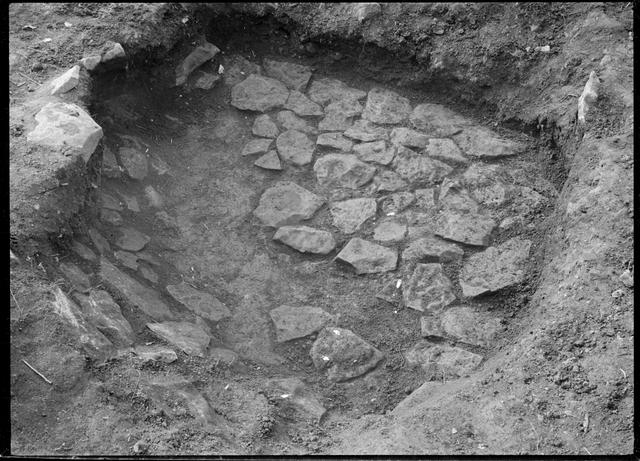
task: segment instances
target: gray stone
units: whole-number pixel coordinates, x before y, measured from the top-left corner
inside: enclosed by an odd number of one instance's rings
[[[147,185],[144,189],[145,195],[147,199],[150,206],[158,209],[163,207],[164,201],[161,195],[157,192],[153,186]]]
[[[425,148],[429,142],[429,137],[423,133],[404,127],[397,127],[392,130],[390,134],[390,142],[395,145],[399,145],[421,149]]]
[[[488,347],[498,334],[506,329],[499,318],[493,316],[488,313],[481,313],[467,306],[455,306],[446,310],[440,317],[430,316],[425,316],[421,318],[421,329],[423,337],[433,336],[444,337],[448,337],[458,341],[477,346]]]
[[[136,149],[128,147],[121,147],[119,150],[119,157],[128,176],[133,179],[142,180],[148,175],[148,161],[146,156]]]
[[[407,182],[402,179],[398,174],[392,171],[385,170],[383,171],[378,171],[378,172],[373,179],[372,184],[372,188],[373,192],[394,192],[405,188],[408,186]]]
[[[155,170],[158,175],[162,176],[168,173],[170,173],[170,168],[168,164],[162,159],[153,155],[152,154],[150,163],[151,167]]]
[[[147,315],[157,321],[174,319],[174,315],[166,304],[162,300],[159,294],[155,291],[144,286],[118,269],[104,258],[101,258],[100,265],[100,275],[101,279],[109,288],[117,293],[131,305],[139,309]]]
[[[369,19],[373,18],[381,13],[381,7],[379,3],[353,3],[352,6],[354,15],[360,24]]]
[[[51,88],[50,94],[55,95],[65,93],[76,87],[79,81],[80,73],[80,66],[76,65],[63,74],[52,81],[50,86]]]
[[[160,230],[168,233],[175,237],[179,237],[181,235],[181,231],[180,224],[176,218],[171,216],[165,211],[159,211],[154,214],[154,224],[157,230]]]
[[[275,150],[271,150],[259,158],[253,164],[264,169],[276,171],[281,171],[282,167],[281,162],[276,151]]]
[[[308,91],[309,98],[313,101],[323,106],[324,106],[332,102],[346,100],[358,100],[363,98],[368,94],[364,91],[349,87],[341,81],[329,78],[315,79],[311,84]]]
[[[263,154],[269,151],[273,143],[273,139],[259,138],[261,139],[253,139],[248,142],[243,148],[241,155],[246,156],[258,154]]]
[[[317,307],[309,306],[296,306],[282,305],[270,311],[270,315],[276,329],[276,342],[284,342],[299,338],[305,337],[319,331],[334,320],[332,316],[322,309]]]
[[[387,146],[384,140],[362,143],[354,146],[353,150],[359,159],[363,161],[377,163],[383,165],[387,165],[391,163],[395,155],[395,150],[392,146]]]
[[[353,267],[356,274],[375,273],[396,270],[398,256],[396,251],[358,238],[352,238],[336,257],[336,260],[346,263]]]
[[[37,124],[33,131],[26,135],[29,142],[60,150],[71,148],[77,151],[86,163],[91,157],[103,135],[103,130],[86,112],[77,105],[60,102],[49,102],[34,116]]]
[[[481,158],[495,158],[516,155],[524,150],[524,145],[520,142],[508,140],[500,137],[490,129],[483,127],[476,126],[474,127],[466,127],[463,132],[453,136],[453,138],[466,155]]]
[[[95,261],[97,258],[96,254],[89,248],[85,245],[75,240],[73,240],[71,247],[72,251],[82,258],[89,261]]]
[[[268,114],[264,114],[257,117],[256,118],[252,127],[252,133],[256,136],[267,138],[276,138],[279,133],[279,129]]]
[[[437,104],[420,104],[414,108],[409,118],[410,122],[415,128],[424,132],[429,136],[444,138],[449,137],[457,133],[461,132],[463,128],[468,126],[473,125],[473,121],[464,117],[441,105]]]
[[[434,233],[444,238],[471,245],[482,246],[488,246],[490,241],[491,234],[496,224],[491,218],[477,214],[471,214],[463,212],[450,211],[448,212],[439,214],[434,223]]]
[[[214,86],[221,78],[221,76],[217,74],[213,74],[204,72],[201,72],[195,82],[193,87],[204,90],[209,90],[214,87]]]
[[[278,229],[273,238],[275,240],[285,244],[303,253],[323,254],[328,254],[335,248],[336,244],[334,237],[330,232],[320,230],[304,226],[283,226]]]
[[[134,251],[133,252],[142,250],[149,242],[151,239],[146,235],[132,228],[124,227],[120,229],[120,235],[115,243],[116,245],[124,250],[130,251]]]
[[[365,108],[362,114],[362,118],[376,123],[385,124],[393,124],[400,123],[409,117],[411,110],[411,105],[408,99],[403,97],[392,91],[379,88],[374,88],[369,91]]]
[[[235,85],[231,91],[231,105],[242,110],[249,110],[261,112],[265,112],[282,107],[288,99],[289,91],[280,81],[270,78],[252,74],[242,82]]]
[[[445,161],[456,163],[467,163],[468,159],[463,154],[454,141],[448,138],[430,138],[425,146],[425,153],[430,157]]]
[[[155,334],[172,345],[180,349],[189,355],[193,355],[199,357],[205,357],[206,350],[210,341],[210,336],[202,328],[195,324],[187,322],[173,322],[154,323],[147,323],[146,326]]]
[[[389,130],[386,128],[378,126],[368,120],[358,119],[351,127],[344,131],[344,135],[352,139],[355,139],[364,142],[369,142],[381,140],[389,140]]]
[[[456,261],[462,259],[464,252],[458,245],[448,242],[434,236],[426,236],[417,239],[409,244],[402,254],[402,259],[406,261],[417,259],[420,260],[427,258],[433,258],[443,262],[447,262]]]
[[[423,312],[428,311],[436,313],[442,311],[445,307],[454,302],[456,298],[453,292],[453,286],[451,282],[444,272],[441,265],[437,263],[429,263],[427,264],[417,263],[413,273],[407,282],[403,285],[403,297],[405,305],[412,308]]]
[[[106,252],[110,252],[111,248],[109,242],[94,228],[88,228],[87,232],[92,242],[97,249],[100,254],[104,254]]]
[[[164,414],[168,416],[171,420],[189,415],[195,419],[191,423],[192,427],[196,427],[194,423],[219,427],[224,424],[221,416],[213,412],[208,402],[192,383],[177,375],[165,373],[154,376],[152,380],[143,379],[139,384],[142,395]]]
[[[138,269],[137,256],[132,253],[124,251],[115,251],[114,256],[122,265],[134,271]]]
[[[321,116],[324,114],[322,107],[309,99],[302,93],[298,91],[292,90],[285,104],[284,108],[292,111],[298,115],[303,117],[310,116]]]
[[[324,111],[325,117],[318,123],[318,131],[344,131],[352,125],[352,118],[362,113],[363,107],[357,100],[349,99],[336,101],[326,106]]]
[[[274,186],[266,190],[260,198],[259,206],[254,210],[253,214],[265,225],[273,227],[278,227],[289,224],[295,224],[302,220],[310,219],[316,211],[322,206],[324,200],[307,190],[291,182],[279,182]]]
[[[94,71],[100,63],[101,61],[101,56],[97,55],[91,55],[93,56],[88,56],[81,59],[80,62],[82,66],[90,72]]]
[[[634,280],[633,273],[628,269],[627,269],[620,275],[619,279],[626,287],[630,288],[634,287]]]
[[[310,356],[317,370],[328,370],[328,379],[332,381],[343,381],[360,376],[376,367],[381,360],[385,357],[379,350],[349,330],[333,327],[322,330],[310,350]]]
[[[398,242],[403,241],[407,233],[407,227],[406,223],[395,220],[387,220],[380,223],[375,229],[373,238],[378,241],[387,242]]]
[[[396,172],[404,179],[410,182],[419,183],[434,184],[439,182],[453,171],[452,167],[440,161],[424,156],[418,154],[402,146],[397,146],[396,155],[393,165]]]
[[[369,219],[375,217],[377,209],[377,205],[375,200],[370,198],[356,198],[330,204],[330,210],[333,220],[333,225],[346,234],[350,234],[355,232]]]
[[[147,280],[153,283],[153,284],[157,284],[159,280],[159,278],[156,272],[155,272],[150,268],[143,264],[144,265],[140,265],[139,270],[140,274]]]
[[[211,348],[209,356],[215,363],[217,368],[221,364],[226,366],[230,366],[238,361],[238,354],[231,350],[223,348]]]
[[[175,362],[178,358],[175,351],[165,346],[157,345],[151,345],[149,346],[141,345],[134,348],[134,353],[141,359],[143,363],[158,362],[168,364]]]
[[[497,246],[488,248],[482,252],[471,255],[464,265],[460,273],[460,283],[464,296],[473,297],[486,293],[496,291],[522,282],[525,278],[524,266],[528,258],[531,245],[531,241],[516,237],[509,240]]]
[[[79,291],[84,292],[88,291],[91,285],[88,275],[83,272],[79,267],[74,264],[66,262],[64,262],[59,265],[60,270],[69,281],[75,289]]]
[[[425,188],[423,189],[416,189],[414,192],[417,207],[428,210],[434,209],[436,204],[435,203],[435,188]]]
[[[106,223],[114,226],[118,226],[122,224],[123,220],[120,214],[116,211],[111,210],[102,208],[100,212],[100,220]]]
[[[461,188],[457,181],[452,181],[447,178],[441,184],[439,193],[438,204],[442,207],[448,210],[456,210],[460,212],[465,212],[473,214],[477,214],[479,210],[479,205],[470,195],[466,190]]]
[[[337,132],[330,133],[323,133],[317,136],[316,146],[320,146],[329,147],[346,152],[350,152],[353,146],[353,142],[344,137],[341,133]]]
[[[381,206],[382,210],[385,215],[390,216],[396,215],[410,206],[415,200],[415,194],[408,192],[397,192],[381,199]]]
[[[538,211],[543,207],[549,203],[548,199],[530,187],[524,186],[509,187],[509,195],[512,199],[511,210],[517,214],[526,216],[534,213]],[[483,191],[482,198],[488,201],[486,191]],[[496,204],[500,200],[495,200],[488,203],[490,204]],[[504,194],[506,197],[507,193],[505,190]],[[474,193],[479,192],[477,189]]]
[[[105,177],[115,179],[119,179],[122,175],[122,169],[119,165],[115,156],[112,150],[106,146],[103,147],[102,166],[102,173]]]
[[[208,293],[197,290],[184,281],[176,285],[168,285],[166,288],[168,293],[177,301],[202,318],[217,322],[232,315],[227,307],[215,297]]]
[[[214,58],[220,51],[215,45],[205,42],[204,44],[199,46],[194,49],[176,69],[176,81],[175,85],[178,86],[182,85],[186,82],[189,75],[197,68],[206,62]]]
[[[117,211],[121,211],[123,208],[120,201],[111,195],[101,190],[100,195],[100,202],[102,207],[108,209]]]
[[[101,63],[108,63],[114,61],[126,59],[126,55],[125,51],[120,43],[113,43],[104,53],[101,58]]]
[[[277,120],[280,125],[286,130],[296,130],[304,133],[313,134],[318,131],[305,120],[298,116],[293,112],[289,110],[282,110],[277,115]]]
[[[376,169],[372,166],[358,160],[356,156],[351,154],[327,154],[316,161],[313,168],[316,175],[317,180],[320,185],[329,188],[334,188],[341,187],[351,189],[356,189],[364,185],[371,180],[375,173]]]
[[[296,130],[287,130],[279,135],[276,141],[276,146],[279,154],[283,161],[292,163],[299,166],[305,165],[311,162],[315,148],[313,141],[308,136],[301,132]]]
[[[393,305],[399,305],[402,300],[402,279],[393,279],[388,282],[385,285],[376,295],[376,297],[385,301]]]
[[[130,324],[122,314],[120,307],[106,291],[102,290],[92,290],[88,296],[78,294],[75,296],[82,310],[84,317],[112,342],[115,346],[126,347],[132,345],[135,341],[135,335]]]
[[[239,55],[235,55],[227,56],[223,55],[222,59],[225,69],[223,74],[224,84],[231,86],[235,85],[246,79],[250,74],[262,75],[262,68],[257,64],[249,61],[245,58]]]
[[[414,345],[410,350],[405,353],[406,360],[410,365],[421,366],[429,376],[430,380],[454,379],[467,376],[481,364],[482,360],[482,356],[472,353],[460,348],[443,345],[436,345],[423,340]]]
[[[291,63],[264,59],[263,64],[266,75],[279,80],[285,84],[290,89],[300,91],[304,91],[312,74],[311,69],[307,66]]]
[[[304,383],[299,378],[277,378],[269,381],[269,385],[275,387],[279,393],[279,397],[282,399],[279,404],[283,406],[291,406],[302,418],[311,418],[314,422],[318,423],[326,411],[316,396],[310,393]]]

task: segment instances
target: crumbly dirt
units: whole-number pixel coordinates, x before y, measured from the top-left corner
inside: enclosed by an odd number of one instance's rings
[[[21,261],[11,263],[10,306],[11,448],[12,454],[132,454],[135,442],[144,441],[150,454],[630,454],[633,450],[633,289],[620,283],[620,273],[633,267],[633,3],[383,4],[384,13],[359,24],[345,4],[12,4],[9,10],[11,247]],[[286,178],[312,190],[313,172],[289,169],[279,175],[259,170],[237,153],[250,135],[252,119],[229,106],[229,86],[218,85],[206,94],[170,88],[173,70],[195,44],[206,39],[228,54],[238,54],[257,64],[264,57],[282,57],[314,67],[314,75],[334,77],[365,91],[380,85],[392,88],[413,102],[439,102],[496,130],[519,130],[532,137],[526,158],[497,161],[510,169],[522,168],[525,177],[542,177],[559,191],[552,205],[536,212],[525,225],[496,234],[495,245],[517,234],[534,241],[525,283],[475,301],[506,319],[507,331],[488,348],[474,350],[487,358],[480,371],[468,378],[422,385],[428,377],[406,365],[402,354],[421,338],[415,310],[395,307],[372,296],[396,274],[358,277],[324,257],[310,257],[271,241],[271,233],[244,218],[268,186]],[[338,316],[338,326],[353,330],[387,355],[378,369],[349,382],[332,384],[314,369],[308,354],[313,337],[282,344],[227,365],[210,358],[199,360],[180,353],[176,364],[142,365],[126,355],[102,363],[86,359],[51,308],[53,288],[71,289],[57,268],[61,261],[71,260],[93,275],[97,268],[68,251],[71,234],[90,245],[85,229],[95,224],[108,239],[115,229],[97,222],[96,191],[123,192],[145,202],[143,188],[99,176],[99,154],[87,165],[52,156],[27,144],[25,134],[34,126],[33,115],[45,97],[38,92],[40,85],[110,41],[121,43],[129,55],[128,69],[84,79],[70,101],[84,105],[106,133],[100,150],[138,141],[169,166],[169,175],[154,175],[152,185],[165,199],[165,210],[178,221],[177,228],[159,225],[153,209],[126,216],[126,223],[155,238],[149,251],[161,261],[158,286],[186,280],[232,306],[242,306],[253,331],[267,330],[264,307],[293,302],[319,306]],[[177,398],[162,408],[144,382],[167,377],[184,377],[207,399],[215,415],[213,424],[202,424]],[[274,377],[299,377],[328,411],[320,422],[300,417],[284,404],[268,381]],[[586,126],[576,125],[577,100],[591,70],[597,70],[603,84]],[[144,327],[144,319],[118,298],[141,343],[158,341]],[[229,320],[212,331],[212,348],[229,344]],[[323,228],[331,219],[325,207],[308,224]],[[54,382],[50,386],[24,365],[24,359]],[[460,265],[448,264],[444,270],[455,281]],[[140,116],[137,121],[121,116],[127,107]],[[532,50],[548,43],[551,54]],[[356,236],[371,237],[371,226]]]

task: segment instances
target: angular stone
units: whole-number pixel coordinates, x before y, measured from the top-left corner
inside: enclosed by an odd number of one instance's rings
[[[372,188],[374,192],[394,192],[405,188],[408,186],[407,182],[402,179],[397,173],[390,171],[384,170],[386,171],[379,171],[373,179],[372,184]]]
[[[100,213],[100,220],[106,223],[114,226],[118,226],[122,224],[123,220],[121,216],[118,212],[111,210],[103,208]]]
[[[423,189],[416,189],[414,192],[417,207],[428,210],[435,208],[435,188],[425,188]]]
[[[454,379],[468,375],[479,366],[482,361],[482,356],[472,353],[460,348],[443,345],[436,345],[423,340],[414,345],[410,350],[405,353],[406,360],[411,365],[420,366],[427,372],[430,380]]]
[[[323,106],[324,106],[332,102],[344,100],[358,100],[363,98],[368,94],[364,91],[349,87],[341,81],[328,78],[323,78],[312,81],[308,91],[309,98],[313,101]]]
[[[283,226],[278,229],[273,238],[275,240],[285,244],[303,253],[323,254],[328,254],[335,248],[336,244],[334,237],[330,232],[320,230],[304,226]]]
[[[400,242],[405,238],[407,231],[407,227],[406,223],[395,220],[387,220],[380,223],[375,229],[373,238],[378,241],[387,242]]]
[[[342,233],[349,234],[353,233],[360,229],[363,223],[376,215],[377,205],[375,199],[365,198],[348,199],[341,202],[335,202],[330,205],[330,210],[333,220],[333,225],[339,229]]]
[[[427,311],[436,312],[440,312],[447,306],[453,302],[456,298],[453,292],[453,285],[442,269],[441,264],[435,263],[422,264],[418,263],[415,267],[414,271],[409,280],[403,285],[403,298],[406,306],[423,312]]]
[[[87,232],[92,242],[97,249],[100,254],[104,254],[106,252],[110,252],[111,248],[109,242],[94,228],[88,228]]]
[[[363,143],[353,146],[353,150],[359,159],[363,161],[377,163],[383,165],[387,165],[391,163],[395,155],[395,150],[392,146],[387,147],[386,142],[383,140]]]
[[[308,336],[319,331],[335,319],[323,309],[317,307],[309,306],[296,306],[282,305],[270,311],[270,315],[276,329],[276,342],[283,342]]]
[[[307,190],[291,182],[279,182],[274,186],[266,190],[260,198],[259,206],[254,210],[253,214],[265,225],[273,227],[279,227],[283,225],[292,224],[311,218],[316,211],[322,206],[324,200]]]
[[[241,155],[246,156],[258,154],[263,154],[269,151],[270,148],[273,143],[273,139],[259,138],[261,139],[253,139],[248,142],[243,148]]]
[[[355,3],[351,5],[354,12],[353,13],[360,24],[371,18],[375,17],[381,13],[381,7],[379,3]]]
[[[186,82],[189,75],[197,68],[206,62],[214,58],[220,51],[215,45],[205,42],[204,44],[199,46],[194,49],[176,69],[176,86],[180,86]]]
[[[262,71],[261,67],[257,64],[249,61],[245,58],[239,55],[233,55],[229,56],[223,56],[222,59],[225,69],[223,74],[224,84],[231,86],[235,85],[246,79],[247,76],[252,74],[261,75]]]
[[[54,148],[60,150],[71,147],[81,155],[86,163],[91,157],[103,135],[103,130],[88,114],[77,105],[58,102],[52,102],[47,104],[35,115],[35,119],[38,124],[26,137],[29,142]]]
[[[280,125],[286,130],[296,130],[304,133],[313,134],[318,131],[305,120],[298,116],[293,112],[289,110],[282,110],[277,115],[277,120]]]
[[[397,266],[397,251],[358,238],[352,238],[336,257],[336,260],[346,263],[353,267],[357,274],[385,272],[395,270]]]
[[[276,171],[281,171],[282,167],[281,162],[276,151],[275,150],[271,150],[265,154],[255,161],[254,165],[264,169]]]
[[[161,195],[157,192],[153,186],[147,185],[144,189],[145,195],[147,199],[150,206],[154,208],[158,208],[158,209],[163,207],[164,201]]]
[[[103,53],[101,60],[104,63],[108,63],[112,61],[121,60],[125,59],[126,55],[125,51],[120,43],[114,43]]]
[[[219,427],[224,421],[220,415],[213,412],[208,402],[192,383],[178,375],[172,375],[167,372],[159,375],[154,376],[152,380],[144,379],[139,385],[142,395],[157,409],[163,414],[167,415],[170,419],[183,418],[188,415],[193,417],[192,427],[197,427],[194,423]]]
[[[178,358],[175,351],[165,346],[157,345],[153,345],[147,346],[141,345],[134,348],[134,353],[141,359],[143,363],[158,362],[168,364],[175,362]]]
[[[101,190],[100,195],[100,202],[102,207],[108,209],[117,211],[121,211],[123,208],[120,201],[111,195]]]
[[[138,269],[137,256],[132,253],[124,251],[115,251],[114,256],[123,266],[135,271]]]
[[[330,188],[343,187],[343,188],[356,189],[364,185],[371,180],[375,173],[376,169],[372,166],[358,160],[356,156],[351,154],[327,154],[316,161],[313,168],[315,172],[318,183],[322,186]]]
[[[326,410],[315,396],[309,392],[304,383],[299,378],[277,378],[269,381],[270,386],[275,387],[280,395],[281,401],[279,405],[285,406],[289,405],[294,408],[297,413],[304,418],[312,418],[313,421],[318,422],[326,412]]]
[[[436,219],[434,225],[434,233],[444,238],[471,245],[482,246],[488,246],[490,241],[491,234],[496,224],[491,218],[477,214],[469,214],[464,212],[450,211],[445,213],[441,213]]]
[[[395,171],[404,179],[410,182],[433,184],[440,182],[442,179],[453,171],[452,167],[440,161],[424,156],[418,154],[402,146],[398,146],[395,159],[393,163]]]
[[[270,78],[252,74],[243,81],[235,85],[231,91],[231,105],[242,110],[250,110],[260,112],[264,112],[282,107],[288,98],[289,92],[285,86],[280,81]]]
[[[413,127],[424,132],[429,136],[444,138],[449,137],[461,131],[465,127],[472,125],[474,122],[439,104],[427,104],[429,103],[416,106],[410,115],[409,119]]]
[[[77,255],[86,260],[91,261],[95,261],[97,258],[96,254],[87,246],[75,240],[72,243],[71,248]]]
[[[122,175],[122,169],[119,165],[115,156],[112,150],[106,146],[103,147],[102,166],[102,173],[105,177],[115,179],[119,179]]]
[[[466,155],[481,158],[495,158],[515,155],[522,152],[525,146],[520,142],[504,139],[488,128],[477,126],[472,127],[466,127],[462,133],[453,136],[454,140]]]
[[[168,285],[166,288],[168,292],[173,298],[200,317],[216,322],[232,315],[227,307],[215,297],[208,293],[197,290],[184,281],[176,285]]]
[[[408,99],[401,96],[395,92],[379,88],[374,88],[369,91],[365,108],[362,114],[362,118],[376,123],[385,124],[393,124],[400,123],[409,117],[411,110],[411,105]]]
[[[424,149],[429,142],[429,137],[423,133],[404,127],[397,127],[392,130],[390,134],[390,142],[394,145],[400,145],[420,149]]]
[[[215,84],[221,79],[220,75],[203,72],[202,71],[194,83],[194,87],[200,89],[205,90],[209,90],[214,87]]]
[[[128,147],[121,147],[119,150],[119,157],[128,176],[133,179],[142,180],[148,175],[148,161],[145,155],[136,149]]]
[[[128,251],[139,251],[143,249],[151,239],[146,235],[132,228],[125,227],[120,230],[121,234],[115,243],[118,247]]]
[[[263,64],[266,75],[281,81],[290,89],[300,91],[304,91],[312,74],[311,69],[307,66],[291,63],[264,59]]]
[[[353,146],[353,143],[338,132],[334,132],[330,133],[324,133],[320,134],[317,138],[316,145],[319,146],[329,147],[346,152],[350,152]]]
[[[221,364],[226,366],[230,366],[234,364],[238,359],[238,354],[231,350],[223,348],[211,348],[209,356],[215,363],[216,368]]]
[[[456,163],[467,163],[468,159],[463,154],[454,141],[448,138],[432,138],[428,140],[425,149],[425,153],[430,157],[445,161]]]
[[[473,214],[477,214],[479,210],[479,205],[470,195],[466,190],[461,188],[457,182],[451,181],[447,178],[441,184],[439,193],[438,204],[442,207],[448,210],[455,210],[459,212],[464,212]]]
[[[381,201],[381,206],[382,210],[385,215],[390,216],[396,215],[410,206],[415,200],[415,194],[408,192],[397,192],[385,197]]]
[[[322,330],[310,350],[310,356],[317,370],[328,370],[328,380],[340,382],[360,376],[377,366],[384,356],[380,351],[351,331],[343,328],[331,327]]]
[[[292,111],[298,115],[303,117],[310,116],[321,116],[324,114],[322,107],[309,99],[302,93],[298,91],[292,90],[285,104],[284,108]]]
[[[100,63],[101,61],[101,56],[97,55],[91,55],[93,56],[88,56],[81,59],[80,62],[84,68],[91,72],[95,70]]]
[[[71,263],[64,262],[60,264],[59,269],[64,275],[71,283],[75,289],[79,291],[84,292],[88,291],[91,286],[89,278],[79,267]]]
[[[162,159],[158,157],[152,155],[150,163],[152,168],[156,171],[157,174],[161,176],[166,174],[170,172],[170,166]]]
[[[388,282],[385,285],[376,295],[377,298],[384,300],[393,305],[398,305],[402,300],[402,279],[393,279]]]
[[[106,291],[102,290],[92,290],[88,296],[78,294],[75,296],[81,307],[84,317],[112,342],[115,346],[126,347],[132,345],[135,341],[135,335],[130,324],[122,314],[120,307]]]
[[[79,81],[80,73],[80,66],[76,65],[60,76],[55,79],[51,82],[51,90],[50,94],[53,95],[65,93],[76,87]]]
[[[458,245],[448,242],[434,236],[427,236],[416,239],[409,244],[402,254],[402,260],[407,261],[416,259],[421,260],[427,258],[433,258],[443,262],[449,262],[462,259],[464,252]]]
[[[155,334],[172,345],[180,349],[189,355],[193,355],[199,357],[204,357],[205,353],[210,341],[210,336],[202,328],[195,324],[187,322],[164,322],[160,323],[147,323],[146,326]]]
[[[462,342],[477,346],[488,347],[498,334],[506,329],[499,318],[493,316],[488,313],[481,313],[467,306],[454,306],[443,313],[440,317],[430,316],[423,316],[421,319],[421,331],[423,337],[433,336],[444,337],[449,337]]]
[[[139,309],[147,315],[157,321],[174,319],[174,315],[166,304],[162,300],[159,294],[155,291],[144,286],[118,269],[104,258],[101,258],[100,265],[100,276],[102,280],[109,288],[117,293],[134,307]]]
[[[363,109],[360,103],[357,100],[347,99],[330,103],[324,110],[325,116],[318,124],[318,131],[344,131],[352,125],[352,119],[361,113]]]
[[[308,136],[301,132],[296,130],[287,130],[279,135],[276,141],[276,146],[282,160],[300,166],[306,165],[312,161],[313,153],[315,149],[315,145]]]
[[[531,245],[531,241],[515,237],[497,246],[488,248],[482,252],[471,255],[464,265],[460,273],[460,283],[464,296],[473,297],[486,293],[491,292],[517,284],[523,281],[525,277],[524,266],[528,258]]]
[[[159,280],[159,278],[157,274],[151,269],[145,265],[140,265],[139,270],[140,274],[147,280],[153,283],[153,284],[157,284]]]
[[[252,133],[256,136],[267,138],[276,138],[279,133],[279,129],[268,114],[264,114],[257,117],[254,122],[252,129]]]
[[[369,142],[381,140],[389,140],[389,130],[386,128],[378,126],[367,120],[359,119],[351,127],[344,131],[344,135],[352,139],[355,139],[364,142]]]

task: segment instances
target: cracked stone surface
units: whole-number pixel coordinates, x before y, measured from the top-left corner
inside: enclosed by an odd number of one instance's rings
[[[456,298],[453,292],[453,286],[451,282],[444,272],[441,264],[435,263],[422,264],[418,263],[409,279],[403,286],[403,298],[406,306],[424,312],[438,312],[443,310],[447,306],[453,302]]]
[[[289,91],[281,81],[268,77],[252,74],[243,81],[235,85],[231,91],[231,105],[242,110],[248,110],[260,112],[264,112],[282,107],[286,102],[289,95]]]
[[[265,225],[273,227],[278,227],[289,224],[295,224],[302,220],[310,219],[316,211],[322,206],[324,200],[318,196],[294,183],[285,181],[278,183],[264,192],[260,199],[259,206],[254,210],[253,214]]]
[[[296,306],[282,305],[270,311],[270,316],[274,324],[276,331],[276,342],[284,342],[308,336],[319,331],[335,319],[328,313],[319,307],[307,306]]]
[[[335,248],[336,244],[333,235],[329,232],[305,226],[283,226],[278,229],[273,237],[274,240],[281,242],[303,253],[323,254],[328,254]]]
[[[355,269],[356,274],[374,273],[391,271],[396,269],[398,257],[396,250],[372,243],[359,238],[352,238],[336,257],[336,260],[346,263]]]
[[[302,166],[311,162],[315,148],[314,142],[305,134],[299,131],[291,129],[280,134],[276,140],[276,146],[279,154],[283,161],[291,163],[295,165]]]
[[[330,210],[333,220],[333,225],[339,229],[342,233],[349,234],[356,232],[368,220],[376,216],[377,206],[375,199],[365,198],[357,198],[339,202],[335,202],[330,205]]]
[[[184,281],[176,285],[166,285],[167,292],[177,301],[193,312],[201,317],[212,321],[217,322],[227,317],[231,316],[231,313],[225,304],[224,304],[211,294],[195,289]]]
[[[354,154],[327,154],[317,160],[313,168],[318,182],[322,186],[330,188],[342,187],[352,189],[356,189],[364,185],[371,180],[375,173],[376,168],[361,161]]]
[[[411,110],[411,105],[408,99],[401,96],[395,92],[379,88],[374,88],[369,91],[365,108],[362,114],[362,118],[376,123],[385,124],[393,124],[400,123],[409,117]]]

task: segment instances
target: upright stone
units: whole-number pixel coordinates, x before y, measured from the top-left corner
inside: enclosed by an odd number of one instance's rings
[[[281,81],[290,89],[300,91],[304,91],[312,74],[311,69],[307,66],[291,63],[272,60],[268,59],[264,59],[263,65],[266,75]]]
[[[279,135],[276,141],[276,145],[278,152],[283,160],[294,164],[300,166],[306,165],[312,161],[313,154],[315,147],[314,143],[308,136],[301,132],[296,130],[287,130]]]
[[[176,69],[176,86],[182,85],[186,82],[189,75],[197,68],[206,62],[214,58],[220,51],[215,45],[206,42],[202,45],[200,45],[194,49]]]
[[[374,167],[358,160],[356,156],[351,154],[327,154],[317,160],[314,166],[314,170],[319,184],[326,187],[342,187],[352,189],[356,189],[364,185],[371,180],[376,170]]]
[[[264,225],[275,227],[279,227],[283,225],[299,223],[299,221],[311,218],[324,202],[324,200],[307,190],[291,182],[279,182],[274,186],[266,190],[260,198],[259,206],[253,212],[256,217],[261,220]]]
[[[319,331],[334,320],[332,316],[322,309],[317,307],[309,306],[296,306],[282,305],[270,311],[270,316],[276,329],[276,342],[284,342],[299,338],[305,337]]]
[[[346,263],[354,268],[356,274],[375,273],[395,270],[397,265],[397,251],[357,238],[352,238],[337,256],[336,260]]]
[[[227,317],[231,316],[231,313],[225,304],[224,304],[211,294],[197,290],[184,281],[176,285],[169,285],[165,288],[173,298],[190,310],[201,317],[212,321],[217,322]]]
[[[392,91],[379,88],[374,88],[369,91],[365,108],[362,115],[363,119],[369,120],[375,123],[386,124],[393,124],[400,123],[408,118],[411,112],[411,105],[408,99],[403,97]]]
[[[237,84],[232,88],[231,95],[231,105],[242,110],[248,110],[260,112],[264,112],[282,107],[288,99],[289,91],[280,81],[270,78],[252,74],[243,81]]]
[[[435,263],[422,264],[418,263],[415,268],[413,274],[403,288],[403,297],[404,301],[407,306],[420,311],[440,312],[447,306],[453,302],[456,298],[453,292],[453,286],[450,280],[444,273],[441,264]]]
[[[369,219],[375,217],[377,209],[377,205],[375,200],[370,198],[356,198],[330,204],[330,210],[333,220],[333,225],[346,234],[350,234],[355,232]]]

